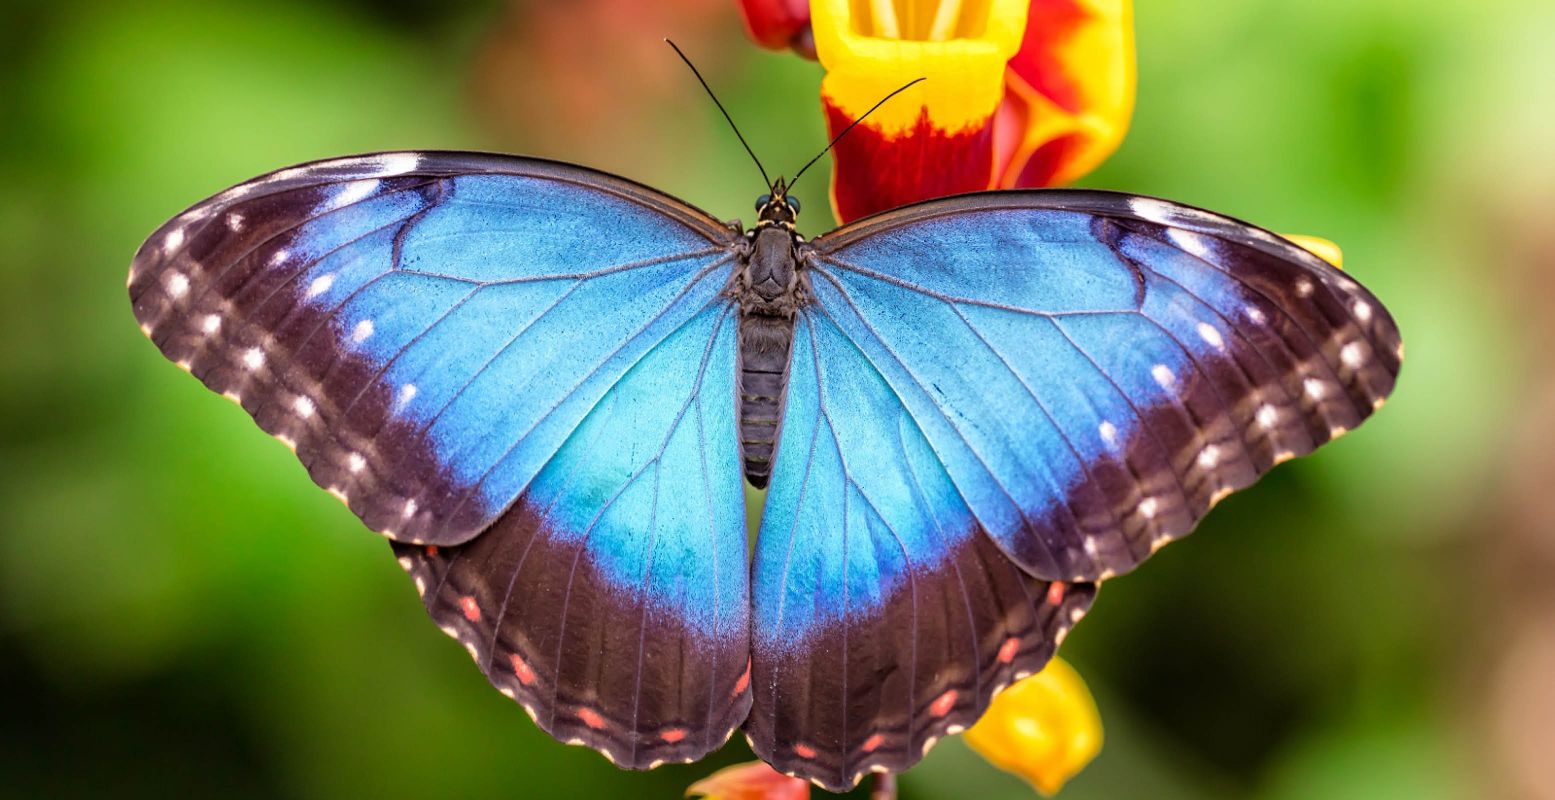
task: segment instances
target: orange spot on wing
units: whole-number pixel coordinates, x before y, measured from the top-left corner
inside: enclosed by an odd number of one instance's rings
[[[794,745],[794,752],[802,758],[811,759],[816,756],[816,752],[811,746],[800,743]]]
[[[511,663],[513,672],[522,685],[531,685],[535,680],[535,674],[529,666],[517,653],[511,654]]]
[[[425,552],[428,557],[436,557],[438,554],[438,545],[427,545],[425,548]]]
[[[661,737],[664,741],[672,744],[677,743],[685,739],[689,732],[683,728],[670,728],[661,732]]]
[[[867,738],[860,748],[867,753],[872,752],[878,748],[883,742],[883,735],[876,733]]]
[[[932,715],[938,717],[946,715],[954,706],[958,693],[954,690],[948,690],[931,704],[929,710]]]
[[[1018,637],[1009,637],[1001,647],[997,657],[999,662],[1008,664],[1013,661],[1019,649],[1020,641]]]
[[[1065,583],[1061,582],[1053,582],[1048,586],[1046,597],[1047,602],[1051,605],[1059,605],[1064,599],[1067,587]]]
[[[748,658],[747,666],[741,676],[737,681],[733,689],[732,695],[738,695],[742,693],[749,687],[751,674],[751,666]]]
[[[480,609],[476,600],[473,596],[466,595],[459,599],[459,606],[463,614],[469,621],[474,622],[480,620]]]
[[[605,722],[601,715],[589,708],[583,707],[578,709],[577,714],[578,718],[587,726],[596,730],[604,728]]]

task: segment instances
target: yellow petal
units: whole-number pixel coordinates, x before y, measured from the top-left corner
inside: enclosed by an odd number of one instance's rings
[[[996,766],[1024,778],[1040,793],[1048,795],[1055,793],[1099,753],[1102,742],[1101,720],[1095,702],[1083,680],[1073,668],[1061,659],[1054,658],[1037,674],[1014,684],[994,699],[982,718],[964,734],[968,745]]]
[[[934,128],[949,132],[985,125],[1003,98],[1005,65],[1019,48],[1026,23],[1028,0],[944,0],[938,3],[921,0],[811,0],[812,27],[818,58],[827,71],[821,90],[829,103],[850,117],[857,118],[888,93],[917,78],[928,78],[875,111],[869,123],[888,136],[914,128],[925,111]]]
[[[1295,234],[1281,234],[1281,236],[1328,262],[1335,267],[1341,269],[1343,268],[1343,254],[1341,249],[1334,241],[1314,236]]]

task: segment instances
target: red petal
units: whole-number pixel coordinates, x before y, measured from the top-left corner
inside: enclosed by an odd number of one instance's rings
[[[782,50],[795,46],[797,40],[809,38],[810,13],[808,0],[740,0],[740,6],[748,35],[758,44],[769,49]]]
[[[993,124],[949,132],[933,126],[926,108],[915,125],[902,133],[887,135],[867,121],[857,126],[834,147],[833,207],[843,222],[902,205],[947,195],[989,189],[993,172]],[[853,120],[822,96],[829,129],[833,137]]]
[[[1030,86],[1065,111],[1077,113],[1084,109],[1080,89],[1069,73],[1076,65],[1064,62],[1062,46],[1092,17],[1074,0],[1032,0],[1028,23],[1019,53],[1009,62],[1009,67]]]
[[[704,797],[708,800],[807,800],[810,796],[809,783],[800,779],[781,774],[763,762],[756,761],[732,766],[721,770],[693,784],[687,791],[687,797]]]

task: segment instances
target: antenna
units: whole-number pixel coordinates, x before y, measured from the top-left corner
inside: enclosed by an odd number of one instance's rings
[[[808,162],[798,171],[788,185],[789,191],[804,172],[812,165],[828,152],[853,128],[887,101],[908,88],[927,79],[923,77],[919,77],[900,87],[884,97],[862,115],[857,118],[833,138],[823,150]]]
[[[758,158],[737,127],[729,114],[695,66],[684,53],[672,40],[665,37],[664,41],[669,44],[691,70],[730,125],[739,140],[753,160],[761,173],[765,186],[769,188],[773,185]]]

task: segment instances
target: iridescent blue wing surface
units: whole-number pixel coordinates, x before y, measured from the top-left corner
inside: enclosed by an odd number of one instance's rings
[[[753,568],[753,711],[746,728],[758,752],[782,768],[839,789],[871,768],[902,769],[916,762],[933,737],[976,721],[994,689],[1045,661],[1067,626],[1083,612],[1091,584],[1130,569],[1164,544],[1187,533],[1218,499],[1361,423],[1392,390],[1402,353],[1398,330],[1375,297],[1343,273],[1278,236],[1229,218],[1155,199],[1086,191],[994,192],[930,202],[872,217],[814,240],[804,258],[814,300],[801,311],[791,370],[792,385]],[[1043,586],[1062,587],[1045,604]]]
[[[736,258],[737,234],[691,206],[622,179],[566,164],[482,154],[409,152],[336,159],[283,170],[227,190],[175,217],[150,238],[133,261],[129,290],[140,325],[164,354],[249,411],[261,427],[293,447],[314,481],[344,499],[369,527],[394,540],[433,617],[470,650],[490,679],[558,738],[589,744],[627,767],[694,758],[720,745],[745,714],[749,600],[742,495],[734,416],[732,304],[722,293]]]

